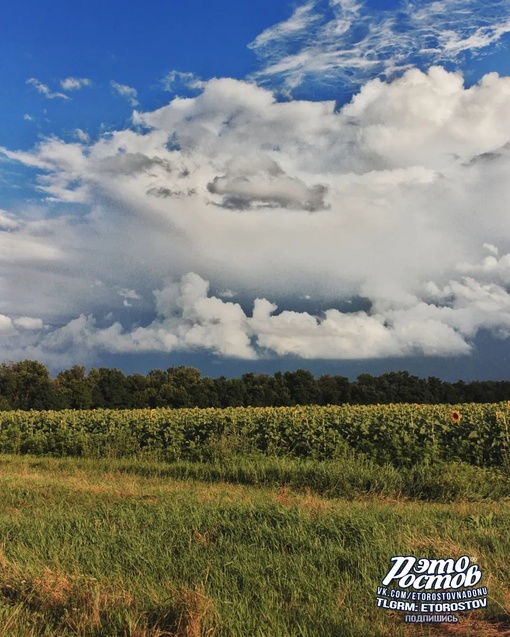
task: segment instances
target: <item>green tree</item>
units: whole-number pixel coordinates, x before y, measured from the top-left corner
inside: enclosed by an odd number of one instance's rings
[[[75,365],[70,369],[60,372],[55,379],[55,387],[58,393],[61,397],[61,403],[65,408],[78,409],[90,409],[92,405],[92,389],[91,384],[86,375],[85,367],[77,365]]]
[[[151,406],[148,389],[148,378],[142,374],[138,373],[127,376],[125,382],[125,386],[130,398],[130,405],[132,408],[143,409]]]
[[[4,397],[6,404],[15,409],[27,410],[34,409],[38,410],[53,409],[58,409],[61,405],[58,394],[50,377],[48,369],[41,363],[31,360],[18,362],[3,363],[0,367],[0,394]]]
[[[353,402],[359,404],[377,404],[386,402],[385,400],[386,392],[381,388],[381,384],[376,377],[369,374],[361,374],[357,377],[357,381],[353,383],[351,393]]]
[[[228,379],[223,376],[214,379],[214,392],[216,396],[220,407],[233,407],[244,406],[246,403],[246,388],[242,379],[235,378],[233,379]]]
[[[317,404],[319,400],[319,391],[314,377],[312,373],[306,370],[300,368],[294,372],[285,372],[284,377],[288,387],[292,403],[298,405],[302,405]]]
[[[333,376],[327,374],[319,377],[317,384],[319,395],[319,402],[323,405],[338,405],[348,403],[351,397],[350,385],[349,378],[337,375]]]
[[[126,378],[123,372],[114,368],[101,367],[90,371],[88,378],[91,384],[92,394],[92,407],[97,408],[124,409],[130,407],[130,398],[127,387]]]

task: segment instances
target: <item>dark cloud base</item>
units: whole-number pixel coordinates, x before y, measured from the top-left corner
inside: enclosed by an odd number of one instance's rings
[[[509,380],[510,340],[495,339],[486,333],[480,333],[474,341],[474,353],[470,356],[437,358],[433,357],[395,358],[356,361],[348,360],[307,360],[290,357],[251,361],[241,361],[233,359],[221,359],[210,354],[198,353],[180,353],[139,355],[135,354],[115,355],[104,355],[99,357],[94,367],[106,366],[121,369],[125,374],[140,373],[145,374],[153,369],[164,369],[175,366],[188,366],[198,368],[203,376],[235,378],[247,372],[273,374],[278,371],[294,371],[301,368],[311,371],[316,377],[324,374],[341,375],[353,380],[363,372],[376,376],[389,372],[402,371],[424,378],[434,376],[448,382],[484,380]],[[56,373],[61,369],[52,369]]]

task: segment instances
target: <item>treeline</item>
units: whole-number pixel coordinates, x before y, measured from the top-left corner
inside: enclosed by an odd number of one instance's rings
[[[301,369],[291,372],[277,372],[273,375],[248,373],[234,379],[203,377],[198,369],[190,367],[171,367],[166,370],[152,370],[147,375],[139,374],[126,375],[120,370],[103,367],[86,372],[85,367],[76,365],[52,378],[47,368],[38,361],[21,361],[0,364],[0,410],[88,409],[101,408],[121,409],[171,407],[175,408],[194,407],[283,406],[314,404],[318,405],[412,403],[428,404],[474,402],[497,402],[510,399],[510,381],[482,381],[449,383],[434,377],[423,379],[405,372],[390,372],[377,377],[362,373],[354,382],[341,375],[325,375],[315,378],[311,372]]]

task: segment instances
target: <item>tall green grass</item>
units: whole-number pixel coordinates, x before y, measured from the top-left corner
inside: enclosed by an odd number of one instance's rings
[[[425,468],[415,470],[413,488],[421,499],[401,499],[405,476],[391,467],[383,468],[376,484],[377,464],[353,465],[316,464],[291,460],[231,458],[222,468],[221,462],[167,464],[129,460],[90,460],[0,456],[0,637],[78,636],[99,637],[175,635],[179,637],[298,637],[380,637],[406,635],[401,615],[375,608],[375,592],[394,554],[412,554],[430,557],[457,557],[464,554],[477,557],[490,593],[489,609],[462,616],[463,634],[488,634],[488,629],[510,629],[509,602],[510,506],[501,482],[499,495],[484,486],[489,478],[483,470],[452,465],[429,477]],[[442,484],[445,503],[432,502],[431,483]]]
[[[510,496],[510,471],[503,469],[474,467],[465,463],[456,462],[418,465],[410,468],[396,468],[389,464],[380,465],[360,454],[347,453],[341,458],[331,461],[318,461],[280,457],[267,457],[261,454],[245,456],[229,453],[225,453],[208,461],[194,462],[183,460],[167,463],[142,457],[137,459],[121,458],[96,459],[68,458],[56,459],[31,457],[31,465],[46,468],[51,465],[64,472],[69,468],[83,467],[88,473],[110,471],[140,477],[199,481],[209,483],[224,483],[263,487],[287,487],[297,491],[314,493],[329,498],[342,498],[351,499],[373,496],[384,498],[417,499],[437,502],[468,501],[496,501]]]

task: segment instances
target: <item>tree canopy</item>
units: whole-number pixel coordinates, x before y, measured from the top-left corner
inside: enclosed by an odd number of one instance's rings
[[[282,406],[304,404],[325,404],[425,403],[494,402],[510,399],[510,381],[479,381],[450,383],[434,377],[423,379],[404,371],[386,373],[376,377],[362,373],[354,382],[344,376],[326,374],[315,378],[311,372],[304,369],[268,374],[245,373],[239,378],[215,378],[203,377],[198,369],[182,366],[151,370],[147,375],[137,373],[127,376],[119,369],[103,367],[86,372],[85,367],[77,365],[59,373],[53,380],[47,368],[40,362],[27,360],[19,362],[1,363],[0,368],[0,410],[84,409],[105,408],[119,409],[173,407]]]

